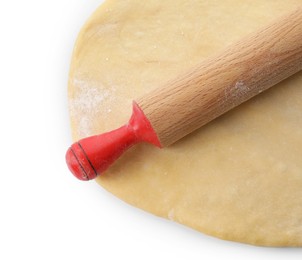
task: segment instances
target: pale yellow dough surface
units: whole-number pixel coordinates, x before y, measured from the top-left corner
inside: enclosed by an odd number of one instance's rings
[[[265,246],[302,246],[302,74],[300,73],[253,99],[173,145],[161,150],[146,144],[134,147],[97,181],[106,189],[130,204],[162,217],[168,218],[208,234],[224,239]],[[116,128],[127,122],[130,116],[132,100],[172,78],[180,72],[222,49],[226,46],[290,10],[302,4],[302,0],[223,0],[164,0],[143,1],[139,0],[107,0],[92,16],[82,30],[76,43],[72,60],[69,83],[69,102],[73,136],[74,140]]]

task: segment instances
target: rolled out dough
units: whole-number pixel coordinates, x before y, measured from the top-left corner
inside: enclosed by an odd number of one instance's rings
[[[299,73],[277,86],[235,109],[173,145],[161,150],[147,144],[136,146],[114,164],[97,182],[109,191],[129,203],[159,216],[173,220],[208,234],[224,239],[265,246],[302,246],[302,74]],[[201,0],[152,0],[148,1],[132,0],[123,1],[107,0],[91,17],[81,31],[75,46],[71,66],[69,82],[69,103],[73,140],[115,129],[125,123],[131,115],[131,101],[173,77],[245,35],[301,4],[301,0],[248,0],[244,1],[234,0],[217,1]]]

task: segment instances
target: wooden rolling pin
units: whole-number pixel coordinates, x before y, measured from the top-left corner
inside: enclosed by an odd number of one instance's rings
[[[164,147],[170,145],[214,119],[258,94],[296,73],[302,69],[302,6],[294,11],[253,34],[232,45],[219,54],[204,61],[184,74],[147,94],[133,102],[133,113],[129,122],[120,128],[107,133],[83,139],[73,144],[68,150],[66,156],[68,167],[76,177],[82,180],[89,180],[94,178],[104,171],[128,148],[139,142],[148,142],[159,147]]]

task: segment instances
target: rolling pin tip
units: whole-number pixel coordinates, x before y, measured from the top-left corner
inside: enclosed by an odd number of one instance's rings
[[[127,149],[140,142],[147,142],[159,147],[162,147],[155,132],[147,119],[136,103],[133,103],[133,113],[128,123],[128,124],[110,132],[85,138],[76,142],[67,150],[66,157],[66,162],[70,171],[72,172],[74,176],[81,180],[92,180],[101,174],[123,154]]]
[[[78,145],[78,143],[74,143],[67,151],[66,154],[66,162],[69,169],[76,178],[80,180],[87,181],[95,178],[97,175],[95,171],[87,161],[86,157],[85,152],[80,150],[82,149]],[[76,148],[77,145],[79,149]]]

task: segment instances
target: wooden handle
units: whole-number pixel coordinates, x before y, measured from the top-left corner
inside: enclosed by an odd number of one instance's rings
[[[162,146],[167,146],[173,143],[238,105],[294,74],[302,69],[302,6],[300,8],[257,32],[234,44],[218,55],[203,62],[186,73],[149,93],[136,101],[145,114],[157,134]]]

